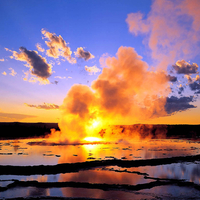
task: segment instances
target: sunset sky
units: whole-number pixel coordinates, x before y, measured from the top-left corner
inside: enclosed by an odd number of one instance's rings
[[[125,124],[143,123],[164,124],[200,124],[200,79],[199,75],[200,55],[200,7],[199,0],[154,0],[111,0],[107,1],[77,0],[70,1],[66,0],[48,1],[0,0],[0,122],[58,122],[67,112],[67,116],[78,115],[80,121],[87,114],[98,120],[97,112],[104,119],[107,112],[110,118],[117,116],[112,123]]]

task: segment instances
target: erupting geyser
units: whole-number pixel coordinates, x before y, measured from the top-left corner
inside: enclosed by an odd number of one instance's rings
[[[108,125],[125,124],[133,124],[135,120],[152,118],[166,115],[165,107],[167,95],[170,93],[169,80],[168,76],[162,71],[152,71],[149,67],[135,51],[132,47],[120,47],[117,53],[116,57],[108,57],[106,58],[102,72],[96,80],[92,83],[91,87],[76,84],[70,89],[63,103],[60,107],[62,113],[62,117],[59,123],[60,131],[58,140],[61,141],[67,140],[68,141],[79,141],[85,138],[90,137],[88,138],[100,137],[99,132]],[[107,139],[118,140],[120,135],[113,137],[113,133],[108,133],[107,129],[106,134],[100,135]],[[51,135],[54,137],[55,133]]]

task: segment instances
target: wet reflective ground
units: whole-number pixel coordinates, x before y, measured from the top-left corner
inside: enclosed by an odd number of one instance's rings
[[[16,199],[22,197],[26,199],[38,198],[39,199],[71,199],[79,197],[85,199],[184,199],[200,199],[200,144],[198,141],[180,140],[153,140],[137,141],[130,143],[106,144],[92,144],[82,145],[54,144],[42,139],[22,140],[0,140],[0,199]]]

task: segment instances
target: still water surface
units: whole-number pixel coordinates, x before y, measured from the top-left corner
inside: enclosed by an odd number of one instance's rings
[[[115,165],[105,166],[96,166],[95,168],[81,169],[77,172],[48,174],[11,175],[1,173],[0,178],[0,198],[33,197],[46,197],[50,196],[59,197],[78,197],[108,199],[146,199],[161,198],[165,199],[172,198],[196,198],[200,197],[200,191],[197,186],[200,184],[200,162],[195,160],[191,162],[186,161],[182,162],[165,164],[158,164],[154,166],[145,166],[133,167],[135,166],[124,167]],[[91,162],[95,160],[103,161],[104,160],[144,160],[158,158],[168,158],[180,156],[190,156],[200,154],[200,144],[198,141],[178,140],[156,140],[136,141],[131,143],[105,144],[70,145],[64,144],[62,145],[48,144],[46,140],[36,139],[28,139],[23,140],[0,140],[0,165],[25,166],[46,165],[55,165],[65,163]],[[17,185],[13,187],[8,186],[17,180],[28,185],[26,186]],[[57,182],[66,183],[75,182],[75,186],[63,185],[58,187]],[[54,185],[50,187],[46,185],[42,187],[37,183],[49,183]],[[37,184],[29,185],[32,180],[35,180]],[[154,181],[157,185],[151,185]],[[183,180],[183,184],[178,182]],[[160,181],[158,185],[156,181]],[[128,186],[135,186],[131,188]]]

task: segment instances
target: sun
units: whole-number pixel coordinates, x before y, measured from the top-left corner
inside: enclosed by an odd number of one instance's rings
[[[86,137],[82,140],[89,142],[98,142],[102,140],[101,138],[95,137]]]
[[[85,138],[82,139],[82,141],[90,143],[101,142],[102,140],[103,139],[97,136],[99,136],[98,134],[101,128],[102,123],[100,119],[99,118],[97,119],[91,119],[87,126],[86,127],[86,134]]]

